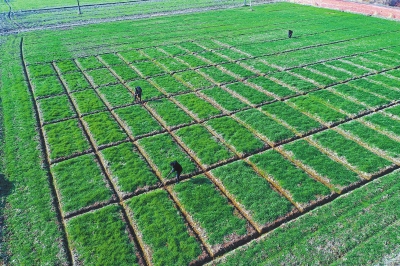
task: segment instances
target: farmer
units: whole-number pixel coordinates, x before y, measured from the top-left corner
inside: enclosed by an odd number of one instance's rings
[[[294,31],[290,30],[288,32],[288,38],[291,38],[293,33],[293,32]]]
[[[138,85],[135,89],[135,102],[138,98],[139,101],[141,101],[142,91],[141,87],[139,86]]]
[[[176,176],[178,183],[180,180],[180,173],[181,175],[183,168],[182,170],[182,166],[176,161],[174,161],[170,163],[170,165],[172,168],[168,175],[167,174],[167,178],[171,173],[176,172]]]

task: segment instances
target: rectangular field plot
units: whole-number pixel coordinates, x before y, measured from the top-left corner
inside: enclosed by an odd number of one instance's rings
[[[166,52],[171,56],[175,56],[180,55],[188,53],[184,50],[175,45],[169,45],[167,46],[159,46],[159,48],[160,48]]]
[[[120,52],[119,54],[123,57],[126,62],[130,63],[138,61],[141,61],[148,60],[148,58],[137,50],[130,50],[128,51]]]
[[[143,77],[150,77],[158,75],[165,73],[165,71],[161,68],[151,61],[140,61],[142,62],[137,62],[133,63],[133,66],[140,72]]]
[[[106,109],[106,107],[102,101],[94,90],[90,89],[91,90],[86,90],[78,92],[72,93],[72,98],[75,102],[77,106],[78,111],[81,115],[98,111],[101,111]]]
[[[181,96],[176,96],[175,99],[177,100],[183,105],[198,118],[202,120],[216,115],[221,114],[221,111],[216,108],[211,104],[193,93],[188,93],[190,94],[179,95]]]
[[[340,157],[342,157],[350,164],[356,167],[361,171],[368,174],[372,174],[376,173],[385,168],[389,167],[391,163],[385,159],[380,157],[363,147],[359,145],[355,142],[344,137],[338,133],[331,130],[329,130],[313,135],[312,139],[316,140],[319,144],[326,148],[330,149]]]
[[[78,58],[76,59],[78,63],[79,63],[83,70],[89,70],[96,69],[104,67],[104,65],[94,56],[90,56],[88,57],[84,57]]]
[[[183,43],[179,43],[179,47],[180,46],[185,49],[189,50],[190,52],[197,53],[201,52],[205,49],[200,46],[192,42],[181,42]]]
[[[292,87],[293,87],[302,92],[306,92],[314,89],[318,87],[314,84],[308,81],[304,80],[292,75],[287,72],[278,72],[270,75],[268,76],[274,78]]]
[[[112,107],[120,106],[133,103],[134,101],[134,97],[130,91],[125,87],[121,84],[116,84],[118,85],[114,85],[103,87],[98,89],[99,93],[104,97],[107,103]]]
[[[204,127],[200,125],[192,125],[194,126],[185,127],[180,129],[176,131],[177,136],[183,141],[186,145],[199,159],[203,165],[208,166],[224,161],[233,157],[234,155],[226,146],[217,141],[215,137]]]
[[[34,95],[36,98],[40,97],[56,95],[60,94],[65,93],[65,91],[57,76],[50,76],[35,78],[31,79],[31,83],[33,88]]]
[[[386,153],[390,157],[398,159],[400,156],[400,142],[394,140],[356,121],[354,121],[342,125],[339,127],[348,132],[352,135],[358,138],[369,146],[380,150]]]
[[[135,91],[135,87],[139,85],[142,89],[142,100],[148,100],[160,97],[164,95],[163,93],[156,88],[146,80],[142,79],[137,80],[133,81],[132,81],[128,83],[127,84],[131,91]]]
[[[46,123],[55,121],[68,118],[75,117],[76,115],[72,108],[67,96],[63,95],[61,96],[57,96],[50,98],[41,99],[37,101],[39,105],[39,112],[41,116],[43,123]]]
[[[230,61],[210,51],[206,51],[204,52],[198,53],[197,55],[203,58],[204,58],[214,64],[219,64]]]
[[[288,105],[282,102],[276,102],[271,104],[263,106],[262,109],[263,111],[268,113],[285,122],[296,130],[299,134],[304,134],[313,130],[320,128],[321,126],[319,123],[298,111],[294,109]]]
[[[293,91],[288,88],[281,85],[265,77],[256,77],[258,78],[254,78],[248,79],[248,81],[255,84],[264,90],[278,96],[278,97],[283,98],[289,96],[295,95],[298,93],[294,91]]]
[[[302,205],[321,198],[330,194],[330,190],[325,186],[312,178],[302,170],[287,160],[274,150],[270,150],[263,153],[255,155],[249,158],[252,163],[260,170],[262,174],[272,178],[281,189],[288,192],[292,199],[294,201]]]
[[[186,64],[182,63],[177,60],[173,58],[168,57],[166,58],[160,58],[156,60],[159,63],[164,66],[167,70],[167,71],[172,72],[182,71],[185,70],[189,68]]]
[[[111,173],[111,176],[117,187],[120,192],[125,193],[135,192],[139,189],[146,189],[146,187],[154,185],[158,183],[158,179],[144,159],[134,147],[131,143],[125,143],[102,150],[101,153],[106,163],[107,170]]]
[[[202,60],[194,55],[183,55],[181,56],[177,56],[176,58],[183,61],[184,62],[190,67],[193,68],[203,67],[209,65],[208,63],[203,60]]]
[[[255,73],[235,63],[229,63],[221,65],[223,68],[233,73],[242,79],[251,77],[256,75]]]
[[[234,83],[226,86],[229,90],[243,98],[252,104],[260,104],[270,102],[275,100],[275,99],[261,92],[256,89],[242,83]]]
[[[119,207],[115,205],[111,205],[92,212],[90,212],[68,220],[66,227],[71,240],[71,249],[74,250],[75,263],[83,263],[86,265],[94,265],[98,264],[105,265],[140,265],[136,256],[136,249],[126,230],[127,226],[122,219],[122,214]]]
[[[165,124],[165,125],[169,127],[173,127],[188,124],[194,121],[193,120],[185,111],[184,111],[175,104],[169,100],[167,99],[162,99],[160,100],[152,101],[148,103],[148,106],[156,111],[156,112],[161,118]]]
[[[183,169],[182,174],[183,175],[191,174],[198,170],[195,164],[189,157],[179,146],[172,138],[169,134],[162,134],[154,136],[145,138],[138,141],[139,145],[143,147],[145,151],[149,158],[157,168],[157,169],[164,179],[167,176],[171,169],[170,162],[177,161],[181,164]],[[169,177],[171,180],[173,177],[171,174]]]
[[[87,154],[52,165],[51,170],[55,180],[56,188],[60,197],[60,202],[64,213],[76,211],[88,206],[102,204],[112,199],[112,193],[107,184],[106,178],[102,173],[97,162],[93,154]]]
[[[187,265],[198,257],[202,252],[200,244],[192,234],[188,232],[188,228],[184,220],[180,215],[173,203],[168,196],[167,192],[163,190],[156,190],[133,198],[127,201],[128,207],[132,210],[131,215],[138,228],[141,233],[143,242],[147,247],[146,252],[156,265]]]
[[[323,104],[316,99],[312,97],[307,96],[301,96],[294,98],[288,100],[288,102],[293,103],[296,107],[296,108],[305,113],[307,113],[314,117],[321,120],[326,123],[330,124],[342,121],[347,118],[347,116]]]
[[[61,76],[61,79],[65,82],[67,90],[70,92],[77,91],[85,90],[91,88],[90,84],[85,77],[82,72],[70,72],[72,73],[68,73]]]
[[[142,52],[148,56],[153,59],[156,58],[162,58],[167,56],[167,54],[166,54],[160,50],[156,48],[152,47],[150,48],[145,48],[140,51]]]
[[[356,115],[360,113],[366,109],[366,107],[364,106],[351,101],[335,94],[330,91],[326,90],[318,90],[307,95],[311,98],[313,98],[329,106],[334,107],[347,113],[350,115]]]
[[[194,71],[190,70],[190,71],[179,72],[179,73],[174,74],[174,77],[183,82],[193,89],[197,89],[206,88],[213,86],[213,84],[208,80],[198,73]]]
[[[199,69],[200,72],[205,74],[211,78],[216,84],[221,84],[228,83],[236,81],[236,78],[233,77],[227,74],[216,67],[214,66],[210,66],[212,67],[208,67]]]
[[[263,74],[270,74],[279,70],[275,68],[268,65],[267,65],[258,59],[247,59],[249,60],[244,60],[240,62],[258,71]]]
[[[325,65],[330,66],[332,66],[339,69],[340,70],[344,70],[348,72],[353,76],[361,76],[370,73],[370,71],[356,66],[351,64],[344,61],[338,60],[334,60],[336,61],[330,61],[326,63],[325,64]]]
[[[118,65],[112,66],[112,69],[119,77],[121,79],[125,82],[139,78],[140,78],[139,74],[129,66],[125,64],[120,64],[122,65]]]
[[[393,78],[387,75],[383,74],[378,74],[376,75],[368,76],[368,78],[366,79],[378,82],[382,84],[386,87],[396,89],[398,90],[399,85],[399,80],[395,78]],[[386,73],[388,73],[387,71]]]
[[[123,131],[118,124],[113,118],[109,112],[102,112],[100,113],[94,114],[86,116],[82,119],[86,122],[87,127],[89,130],[92,137],[98,146],[116,142],[121,141],[127,139],[127,135]]]
[[[391,118],[380,113],[375,113],[375,114],[364,117],[363,119],[369,123],[371,123],[380,130],[386,131],[394,134],[399,137],[400,137],[400,122],[397,120]]]
[[[235,51],[231,49],[220,49],[222,50],[218,50],[217,53],[228,57],[233,60],[237,60],[247,58],[247,56],[241,53]]]
[[[318,83],[323,86],[327,86],[336,82],[335,80],[323,75],[318,74],[311,71],[307,69],[303,68],[297,68],[290,71],[291,72],[300,75],[304,77],[312,80]]]
[[[353,76],[349,73],[345,71],[341,71],[325,64],[317,64],[306,67],[309,69],[312,69],[320,72],[330,76],[336,78],[337,81],[343,81],[352,78]]]
[[[146,109],[139,105],[136,105],[117,109],[116,108],[115,112],[122,121],[122,122],[128,130],[128,131],[132,136],[137,137],[152,133],[161,132],[163,129],[159,123],[154,119]]]
[[[225,189],[234,197],[236,201],[248,211],[253,219],[260,225],[263,225],[272,223],[277,219],[284,216],[295,208],[286,198],[285,198],[273,189],[266,179],[260,176],[246,163],[242,161],[238,161],[217,168],[211,171],[214,176],[221,181]]]
[[[397,105],[397,106],[385,109],[386,112],[392,115],[394,115],[400,117],[400,107],[399,107],[400,105]]]
[[[49,154],[51,160],[64,157],[83,152],[89,150],[90,146],[79,125],[77,120],[73,119],[44,126],[45,136],[47,147]]]
[[[345,62],[350,62],[354,64],[359,65],[366,68],[370,69],[375,72],[377,71],[381,71],[387,68],[388,68],[388,66],[369,60],[366,59],[361,56],[355,56],[357,57],[344,58]]]
[[[357,174],[351,171],[341,164],[331,159],[326,155],[317,149],[316,147],[312,146],[302,139],[298,141],[284,145],[283,149],[287,151],[291,154],[292,158],[300,161],[318,173],[318,175],[326,179],[329,183],[342,188],[347,186],[353,183],[360,181]]]
[[[222,89],[218,87],[214,87],[216,88],[206,89],[200,92],[210,98],[223,108],[230,112],[242,109],[248,107],[248,105],[241,101],[237,98],[233,96],[229,93]]]
[[[227,199],[218,191],[209,179],[202,175],[201,175],[184,182],[182,182],[174,186],[173,189],[177,196],[183,207],[193,219],[195,223],[199,225],[201,232],[204,232],[207,243],[211,245],[222,244],[228,242],[230,238],[243,236],[247,233],[246,226],[246,220],[236,215],[234,207],[229,204]]]
[[[400,90],[390,89],[383,86],[382,85],[370,82],[365,79],[360,79],[349,82],[348,85],[376,94],[385,98],[391,101],[395,101],[400,99]]]
[[[125,62],[115,54],[109,53],[111,54],[103,54],[98,57],[101,58],[107,65],[112,66],[114,65],[125,64]]]
[[[44,64],[33,64],[28,66],[27,69],[30,77],[32,78],[36,78],[44,76],[55,75],[56,73],[54,70],[53,65],[52,67],[51,63],[48,63]]]
[[[235,151],[242,155],[244,154],[253,153],[261,149],[266,147],[266,144],[257,137],[246,128],[233,119],[229,117],[222,117],[218,118],[209,120],[206,124],[212,128],[219,135],[225,140],[227,144],[233,147]]]
[[[260,134],[275,144],[281,143],[282,141],[290,139],[296,135],[290,130],[275,121],[260,111],[255,109],[248,110],[236,113],[235,116],[248,125]]]
[[[118,83],[118,81],[112,73],[107,69],[95,69],[97,70],[92,70],[87,72],[87,73],[89,76],[89,78],[96,88],[97,87]]]
[[[173,77],[174,76],[167,75],[163,75],[165,76],[158,76],[151,79],[152,81],[158,85],[160,89],[164,91],[169,95],[178,93],[182,92],[191,91],[191,89],[184,85]]]
[[[362,90],[351,87],[349,85],[345,84],[340,84],[342,85],[337,85],[331,88],[333,92],[338,92],[343,95],[354,99],[365,105],[370,107],[371,108],[375,108],[383,105],[389,103],[389,100],[386,100],[370,93]]]
[[[79,71],[79,69],[75,63],[74,60],[61,60],[63,61],[58,61],[55,63],[58,68],[60,69],[61,73],[75,72]]]

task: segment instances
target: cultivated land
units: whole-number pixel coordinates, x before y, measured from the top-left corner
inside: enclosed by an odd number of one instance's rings
[[[213,264],[236,265],[319,264],[328,265],[395,264],[399,261],[400,169],[400,23],[392,21],[285,3],[275,3],[249,7],[90,25],[58,30],[43,30],[0,37],[1,56],[0,125],[0,178],[1,214],[0,255],[6,265],[162,265]],[[168,174],[172,160],[180,161],[184,169],[181,183]],[[143,88],[143,103],[134,103],[134,90],[137,85]],[[287,38],[287,29],[295,31],[292,39]],[[26,9],[36,2],[26,1]]]

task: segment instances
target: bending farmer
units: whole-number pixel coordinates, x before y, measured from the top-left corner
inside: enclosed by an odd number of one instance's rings
[[[168,175],[167,174],[167,178],[171,173],[176,172],[176,176],[178,183],[180,180],[180,173],[181,175],[183,168],[182,170],[182,166],[176,161],[174,161],[170,163],[170,165],[172,168]]]

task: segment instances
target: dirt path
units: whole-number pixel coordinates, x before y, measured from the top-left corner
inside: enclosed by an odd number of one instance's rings
[[[372,4],[368,4],[352,2],[340,0],[290,0],[287,2],[297,3],[299,4],[310,5],[318,7],[326,8],[348,12],[354,13],[358,13],[373,16],[391,19],[396,20],[400,20],[400,8],[393,7],[383,6]]]

